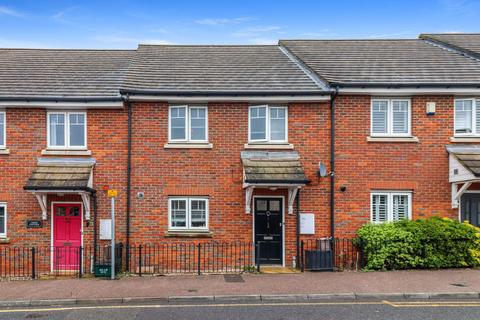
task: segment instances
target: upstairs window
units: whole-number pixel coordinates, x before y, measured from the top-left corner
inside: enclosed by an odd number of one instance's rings
[[[174,142],[208,142],[208,116],[207,107],[199,106],[171,106],[169,110],[169,141]]]
[[[48,148],[53,149],[86,149],[86,112],[49,112],[47,115],[47,139]]]
[[[249,108],[249,142],[253,142],[282,143],[287,142],[288,124],[288,107],[261,105],[263,106],[253,106]]]
[[[371,105],[371,136],[411,136],[411,113],[410,100],[402,99],[373,99]]]
[[[371,222],[377,223],[397,221],[405,219],[411,219],[411,192],[371,192]]]
[[[179,198],[175,197],[169,199],[169,229],[174,230],[208,230],[208,199],[195,197],[185,198]]]
[[[456,99],[455,102],[455,116],[454,114],[455,122],[455,135],[480,135],[480,108],[477,109],[476,102],[474,99]]]
[[[0,149],[5,149],[6,147],[6,114],[4,111],[0,111]]]

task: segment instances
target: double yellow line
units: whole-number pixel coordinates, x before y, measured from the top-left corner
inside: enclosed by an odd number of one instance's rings
[[[447,307],[480,307],[480,301],[426,301],[414,302],[416,301],[395,302],[384,300],[380,301],[324,302],[284,302],[274,303],[276,302],[266,303],[261,302],[255,303],[233,303],[211,304],[159,304],[129,305],[89,306],[76,306],[54,307],[11,309],[0,309],[0,313],[15,313],[38,312],[55,312],[62,311],[85,310],[112,310],[119,309],[166,308],[217,308],[240,307],[284,306],[321,306],[350,305],[387,305],[396,308],[424,308]]]

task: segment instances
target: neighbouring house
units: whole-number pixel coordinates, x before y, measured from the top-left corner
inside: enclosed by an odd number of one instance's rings
[[[442,215],[479,224],[480,177],[480,123],[477,119],[477,99],[480,95],[480,82],[479,37],[460,35],[422,35],[419,39],[401,40],[281,40],[278,45],[256,46],[200,46],[140,45],[137,50],[42,50],[0,49],[0,233],[2,245],[87,246],[108,244],[109,202],[105,190],[118,189],[116,229],[118,240],[133,246],[141,243],[235,241],[262,243],[259,259],[266,264],[292,265],[299,257],[299,239],[316,239],[334,236],[351,238],[362,224]],[[51,255],[51,268],[69,269],[68,259]]]

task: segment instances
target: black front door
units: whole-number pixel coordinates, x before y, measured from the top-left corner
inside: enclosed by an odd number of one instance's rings
[[[262,264],[282,264],[283,256],[283,245],[282,232],[283,228],[282,219],[283,212],[282,203],[282,198],[273,198],[264,197],[260,198],[255,198],[254,204],[255,224],[255,240],[256,248],[260,248],[259,252],[257,256]]]
[[[480,222],[480,194],[476,193],[464,193],[461,198],[461,221],[467,221],[471,224],[478,227]]]

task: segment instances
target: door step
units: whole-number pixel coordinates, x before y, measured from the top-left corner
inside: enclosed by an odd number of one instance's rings
[[[289,267],[273,266],[262,266],[260,267],[260,271],[261,273],[270,274],[290,274],[301,273],[301,271],[297,269]]]

